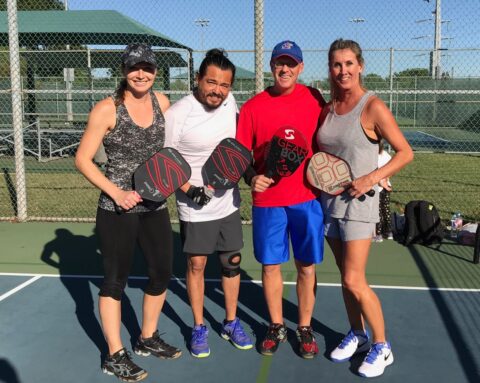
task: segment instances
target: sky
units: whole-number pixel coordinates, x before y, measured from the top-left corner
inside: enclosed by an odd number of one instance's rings
[[[364,50],[367,66],[371,73],[377,73],[383,76],[389,73],[390,57],[389,48],[396,48],[394,71],[416,66],[428,67],[428,50],[432,49],[434,41],[434,25],[432,12],[435,8],[435,0],[337,0],[333,1],[317,0],[264,0],[264,46],[268,51],[278,42],[287,39],[295,40],[305,52],[306,75],[321,77],[326,73],[326,51],[333,40],[340,37],[357,40]],[[68,0],[68,9],[111,9],[116,10],[195,50],[201,51],[214,47],[221,47],[234,52],[229,55],[236,64],[253,71],[253,55],[248,51],[254,49],[254,30],[253,26],[254,0]],[[457,76],[480,76],[480,0],[441,0],[442,38],[442,47],[448,49],[443,51],[442,62],[443,70],[453,71]],[[202,27],[194,22],[199,19],[209,19],[208,27]],[[464,52],[464,48],[477,48],[475,52]]]

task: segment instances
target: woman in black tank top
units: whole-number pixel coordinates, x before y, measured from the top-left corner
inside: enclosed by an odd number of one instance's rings
[[[101,190],[96,221],[105,274],[99,295],[99,308],[103,331],[108,345],[108,354],[102,366],[103,372],[124,379],[139,381],[147,376],[147,372],[132,362],[130,354],[124,347],[120,336],[121,318],[121,297],[127,282],[136,243],[139,243],[147,263],[149,281],[144,291],[142,330],[134,350],[138,355],[153,355],[164,358],[175,358],[181,355],[180,350],[165,343],[158,335],[157,324],[166,296],[166,290],[172,273],[173,241],[169,215],[165,205],[146,205],[133,189],[132,180],[133,171],[156,152],[163,147],[165,139],[165,122],[163,114],[170,104],[166,96],[152,90],[157,71],[155,54],[148,45],[131,43],[122,54],[122,71],[124,78],[115,94],[97,103],[90,113],[87,126],[77,151],[75,163],[80,172],[94,185]],[[103,141],[107,158],[105,175],[94,163],[93,157]],[[115,211],[115,204],[124,211],[120,214]]]

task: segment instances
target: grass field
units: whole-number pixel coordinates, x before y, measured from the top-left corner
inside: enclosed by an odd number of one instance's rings
[[[431,153],[416,153],[414,162],[392,178],[392,182],[394,190],[391,196],[392,210],[401,212],[408,201],[418,199],[427,200],[436,204],[443,221],[448,222],[453,211],[461,211],[466,221],[480,221],[480,156],[461,154]],[[49,162],[41,163],[32,158],[26,158],[25,164],[27,189],[27,207],[28,217],[36,219],[40,217],[48,218],[77,219],[94,219],[99,192],[84,179],[75,169],[72,157]],[[5,220],[15,218],[15,170],[13,159],[9,157],[0,157],[0,166],[2,173],[0,180],[0,217]],[[244,220],[249,220],[251,215],[250,208],[251,198],[249,188],[241,182],[240,187],[242,198],[241,214]],[[172,219],[177,219],[173,198],[169,198],[168,203]]]

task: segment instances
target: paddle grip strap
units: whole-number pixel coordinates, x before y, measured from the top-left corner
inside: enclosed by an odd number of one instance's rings
[[[251,164],[250,164],[245,171],[243,176],[244,180],[247,185],[251,186],[252,181],[253,177],[257,175],[257,174],[255,170]]]

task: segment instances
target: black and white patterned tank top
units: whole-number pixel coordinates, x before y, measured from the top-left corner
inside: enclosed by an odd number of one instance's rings
[[[153,91],[151,89],[150,94],[152,102],[154,115],[153,122],[149,127],[145,128],[141,127],[134,123],[123,103],[117,106],[116,113],[116,124],[114,129],[104,137],[103,142],[108,161],[107,160],[105,176],[111,181],[123,190],[133,190],[133,174],[136,168],[144,162],[164,146],[165,136],[165,120],[158,101]],[[138,213],[166,207],[166,203],[143,202],[127,212],[129,213]],[[115,211],[114,202],[108,195],[102,192],[100,196],[98,206],[103,209],[110,211]]]

